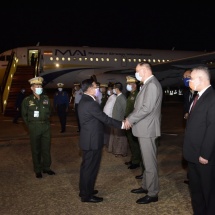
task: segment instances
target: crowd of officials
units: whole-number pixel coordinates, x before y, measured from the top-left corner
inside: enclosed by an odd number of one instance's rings
[[[158,201],[158,195],[160,191],[157,160],[157,140],[161,135],[161,110],[163,95],[163,91],[161,85],[155,76],[149,63],[139,63],[136,67],[136,71],[134,76],[127,76],[126,81],[126,94],[123,93],[123,86],[121,82],[111,83],[99,83],[92,79],[87,79],[75,84],[72,95],[74,98],[74,109],[76,114],[80,136],[79,144],[82,151],[82,160],[80,168],[79,193],[82,202],[90,202],[95,203],[103,201],[103,198],[95,195],[100,191],[95,189],[96,179],[98,174],[102,156],[102,152],[104,145],[108,151],[117,157],[122,156],[127,156],[127,150],[130,149],[131,153],[130,159],[125,163],[129,169],[141,168],[141,174],[135,178],[142,179],[141,187],[131,190],[132,193],[138,194],[140,193],[146,195],[135,202],[138,204],[146,204]],[[208,215],[214,214],[215,194],[215,137],[214,133],[215,129],[215,92],[210,83],[210,72],[207,67],[197,67],[184,72],[183,79],[186,90],[184,93],[184,119],[186,119],[185,135],[183,147],[183,156],[187,163],[188,167],[188,171],[187,176],[191,193],[191,198],[194,214]],[[29,80],[31,90],[32,94],[23,98],[19,98],[19,107],[16,106],[17,110],[21,111],[21,115],[29,130],[32,158],[34,171],[37,178],[42,178],[42,173],[53,175],[56,173],[50,168],[51,164],[51,149],[50,126],[51,104],[48,96],[44,94],[42,86],[43,82],[43,77],[36,77]],[[64,83],[57,83],[57,91],[54,95],[54,109],[58,114],[61,127],[60,133],[66,132],[66,121],[68,109],[70,101],[68,93],[63,89]],[[16,116],[13,123],[16,123]]]

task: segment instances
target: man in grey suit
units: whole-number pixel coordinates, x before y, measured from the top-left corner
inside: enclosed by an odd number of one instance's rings
[[[146,204],[158,201],[159,185],[158,173],[157,160],[157,151],[156,138],[161,135],[161,106],[162,102],[163,92],[161,85],[152,73],[151,64],[142,62],[144,63],[139,63],[136,67],[136,71],[135,76],[138,81],[143,81],[143,85],[136,98],[133,112],[129,114],[125,122],[125,126],[127,130],[131,126],[133,135],[137,137],[140,145],[143,162],[145,169],[143,174],[142,185],[140,188],[131,190],[132,193],[147,193],[144,197],[137,200],[136,203],[141,204]]]
[[[183,148],[183,155],[186,161],[188,161],[188,166],[189,186],[191,193],[191,197],[193,209],[195,215],[215,215],[215,92],[213,88],[210,83],[210,73],[207,67],[200,66],[193,69],[191,73],[191,78],[189,82],[189,85],[191,89],[198,92],[195,98],[198,98],[197,102],[193,101],[190,108],[189,115],[186,125]]]
[[[80,123],[81,130],[80,131],[80,138],[79,142],[82,153],[82,161],[80,169],[80,176],[79,187],[80,191],[79,195],[82,202],[90,202],[95,203],[103,201],[103,198],[95,196],[98,192],[98,190],[94,190],[94,188],[101,161],[102,151],[104,144],[104,125],[112,126],[118,128],[123,128],[124,126],[122,122],[111,118],[106,115],[101,108],[100,104],[96,100],[97,89],[96,84],[92,79],[87,79],[82,82],[82,89],[84,93],[79,103],[78,108],[78,112]]]

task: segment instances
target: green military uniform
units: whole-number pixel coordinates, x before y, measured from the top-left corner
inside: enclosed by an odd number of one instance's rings
[[[50,121],[51,108],[50,101],[47,95],[40,95],[40,99],[39,99],[33,94],[24,99],[22,103],[22,116],[24,121],[29,129],[30,137],[31,148],[33,163],[35,173],[38,173],[42,171],[49,171],[50,169],[51,161],[50,148],[51,144],[50,125]]]
[[[127,130],[126,129],[126,134],[128,141],[131,152],[131,160],[132,164],[136,164],[138,165],[142,163],[142,159],[141,152],[139,144],[138,138],[133,135],[131,129]],[[135,100],[138,93],[138,91],[136,90],[134,91],[129,93],[129,95],[127,99],[125,115],[125,118],[133,111],[134,107]]]
[[[103,93],[102,92],[101,104],[100,105],[103,111],[103,109],[107,101],[108,97],[109,96],[105,93],[107,92]]]

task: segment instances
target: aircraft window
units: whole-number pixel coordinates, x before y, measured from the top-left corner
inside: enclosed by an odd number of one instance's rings
[[[87,61],[88,60],[85,56],[85,61]]]
[[[154,58],[153,60],[154,64],[156,61]]]
[[[53,57],[50,57],[50,60],[53,61]]]
[[[56,60],[59,61],[59,57],[56,57]]]
[[[109,58],[105,58],[107,59],[105,60],[109,62],[111,60]]]
[[[159,58],[158,60],[159,64],[161,62]]]
[[[79,61],[82,61],[82,58],[79,58]]]
[[[127,60],[124,58],[121,60],[124,62]]]
[[[63,56],[62,61],[65,61],[65,58]]]
[[[164,58],[162,61],[163,62],[165,62]]]
[[[74,56],[73,61],[76,61],[76,58]]]
[[[143,59],[144,62],[146,62],[146,59]]]
[[[71,59],[72,58],[68,57],[68,61],[71,61]]]
[[[136,62],[138,60],[134,59],[133,58],[133,62]]]
[[[57,63],[56,66],[57,67],[61,66]]]
[[[151,62],[151,59],[148,59],[148,62]]]
[[[98,57],[97,59],[96,57],[96,61],[99,61]]]
[[[101,58],[101,61],[104,61],[104,58]]]
[[[90,61],[93,61],[93,58],[90,58]]]
[[[141,62],[141,59],[138,59],[138,62]]]
[[[129,57],[128,62],[131,62],[131,59]]]
[[[114,61],[117,62],[117,58],[115,58]]]

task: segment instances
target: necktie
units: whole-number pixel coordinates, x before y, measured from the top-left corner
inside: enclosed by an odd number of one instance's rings
[[[190,112],[191,112],[196,104],[197,100],[198,100],[199,94],[196,94],[195,98],[194,98],[192,106]]]

